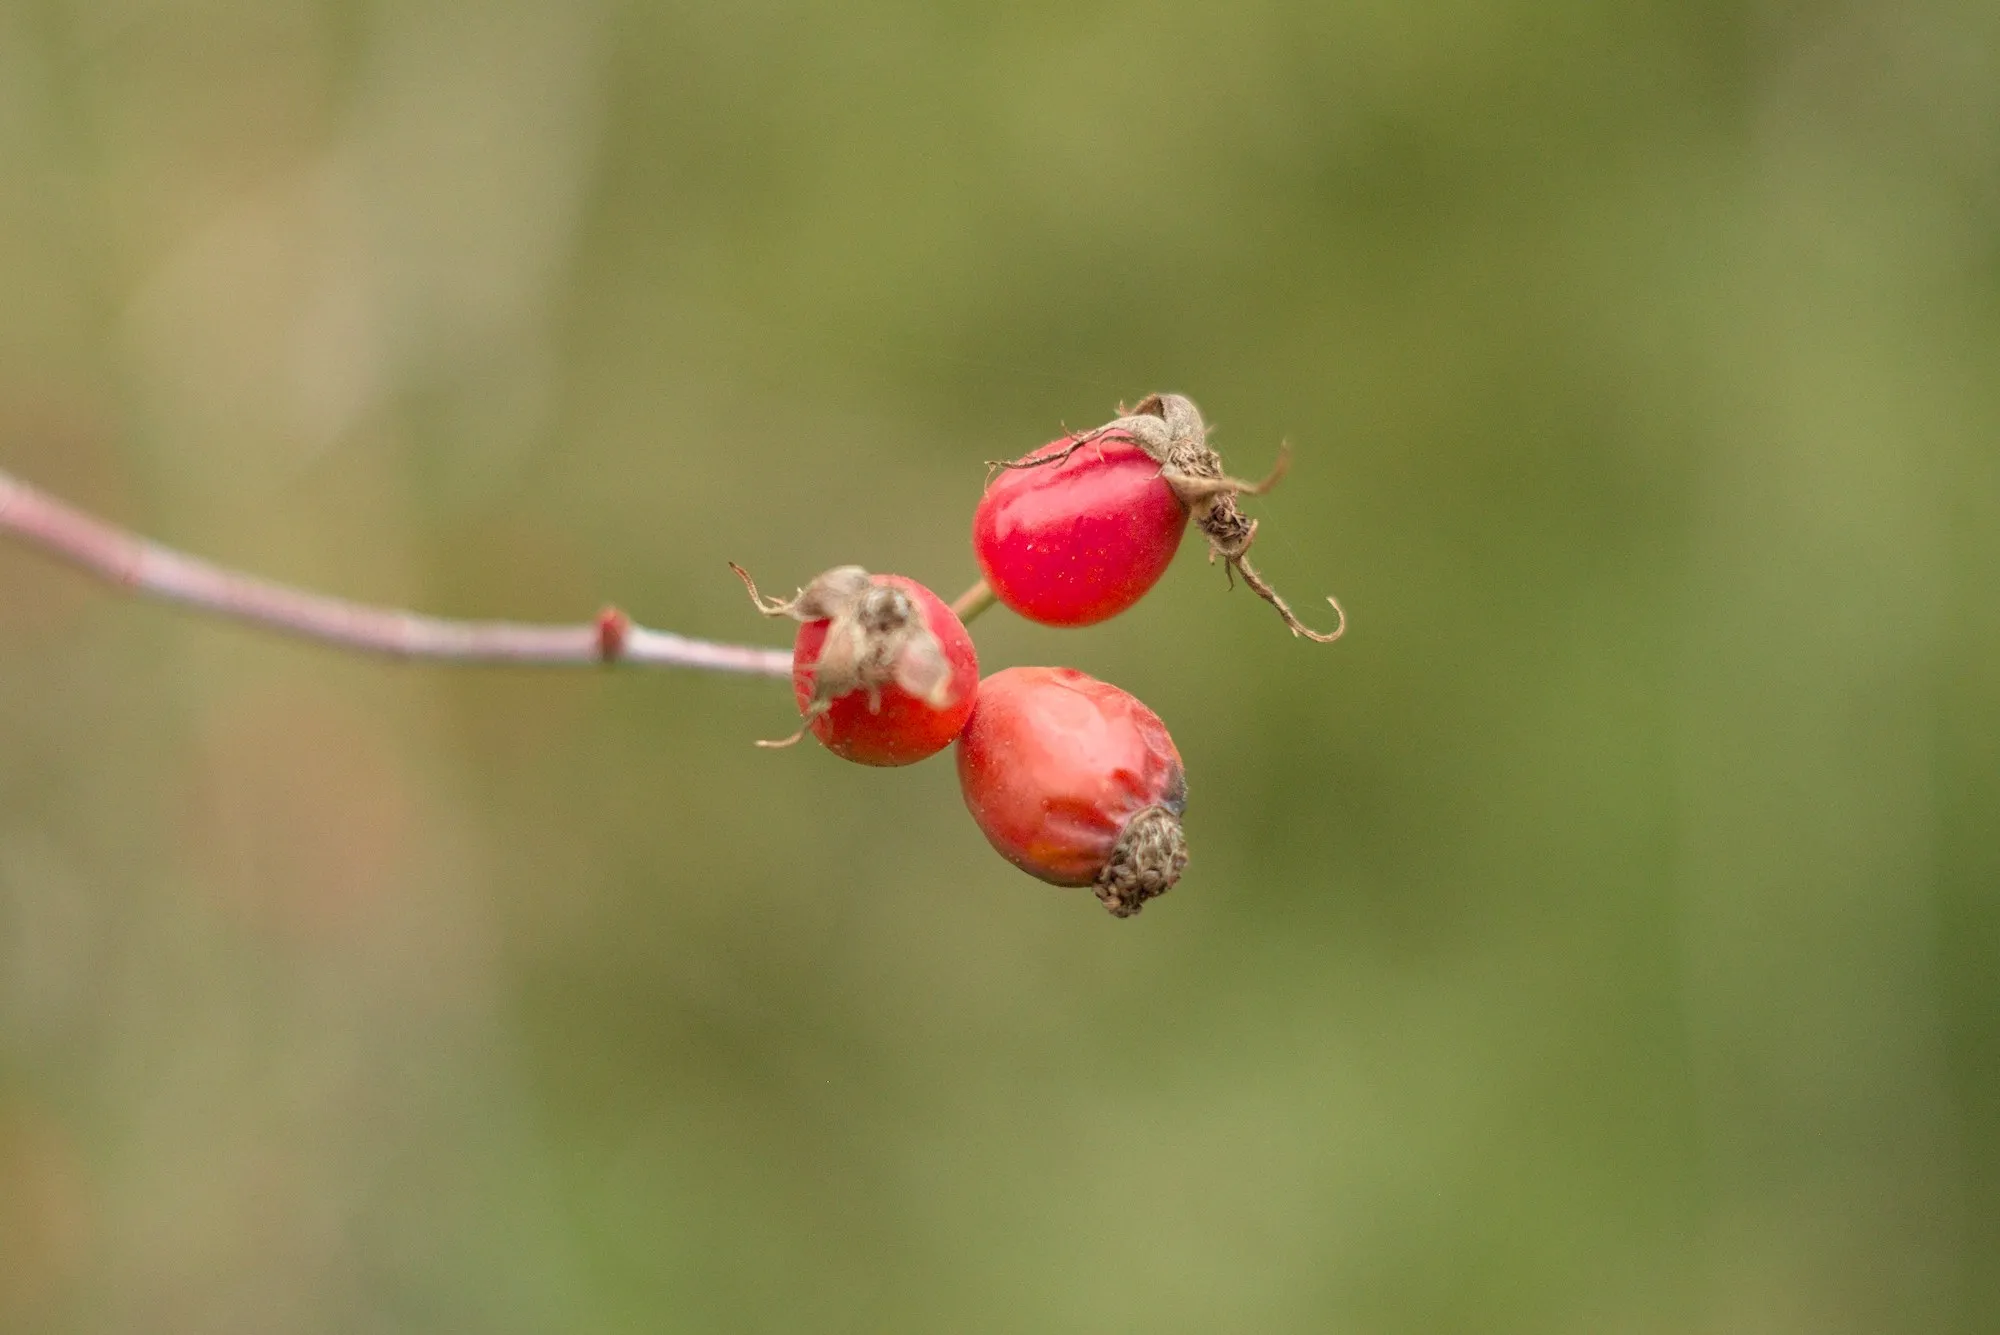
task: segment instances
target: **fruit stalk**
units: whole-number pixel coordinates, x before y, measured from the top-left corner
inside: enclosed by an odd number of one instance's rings
[[[968,623],[995,604],[996,596],[986,580],[981,579],[956,598],[950,605],[951,610],[959,619],[962,624]]]

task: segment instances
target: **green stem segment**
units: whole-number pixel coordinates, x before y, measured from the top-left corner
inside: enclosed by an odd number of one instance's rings
[[[969,623],[996,602],[995,595],[986,581],[981,579],[952,602],[951,609],[962,623]]]

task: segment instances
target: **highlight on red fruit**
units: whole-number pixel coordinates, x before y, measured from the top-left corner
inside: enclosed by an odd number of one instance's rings
[[[1017,867],[1056,886],[1090,886],[1113,916],[1128,917],[1176,882],[1188,860],[1181,820],[1187,798],[1184,771],[1178,752],[1160,718],[1131,694],[1073,668],[1013,667],[990,675],[981,684],[978,701],[958,743],[957,764],[962,793],[973,818],[994,848]]]
[[[793,653],[793,692],[806,725],[788,739],[759,745],[786,747],[809,731],[837,756],[874,767],[911,764],[939,752],[960,734],[973,708],[979,685],[976,650],[960,619],[928,587],[900,575],[872,574],[857,566],[836,567],[821,574],[790,599],[764,599],[745,570],[732,564],[759,610],[769,616],[788,616],[800,622]]]
[[[1188,510],[1161,475],[1161,465],[1127,436],[1106,434],[1086,441],[1073,436],[1054,441],[999,472],[980,500],[974,516],[973,547],[984,577],[998,600],[1027,619],[1054,626],[1084,626],[1105,620],[1133,606],[1162,576],[1177,552],[1188,522]]]
[[[1190,517],[1208,539],[1211,561],[1219,559],[1277,611],[1294,634],[1329,643],[1344,632],[1345,614],[1330,633],[1308,629],[1247,557],[1258,526],[1237,508],[1238,496],[1264,494],[1283,476],[1288,458],[1283,452],[1269,477],[1254,484],[1228,476],[1207,441],[1208,428],[1194,402],[1179,394],[1154,394],[1099,428],[1053,442],[1012,463],[1000,463],[974,515],[973,545],[987,584],[999,600],[1027,619],[1058,626],[1082,626],[1106,619],[1133,605],[1165,573]]]

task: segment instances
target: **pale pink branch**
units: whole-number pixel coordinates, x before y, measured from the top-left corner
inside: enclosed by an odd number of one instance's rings
[[[563,626],[452,620],[367,605],[305,591],[221,567],[146,540],[74,508],[0,471],[0,531],[72,562],[122,589],[342,648],[400,658],[530,665],[626,663],[647,666],[678,667],[785,678],[792,674],[792,654],[787,650],[711,642],[637,626],[618,609],[606,609],[591,625]]]

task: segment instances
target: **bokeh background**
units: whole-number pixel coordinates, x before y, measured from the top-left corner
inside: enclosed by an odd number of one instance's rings
[[[1069,663],[1125,685],[1165,716],[1191,768],[1193,869],[1132,923],[1009,869],[963,816],[948,760],[888,773],[749,745],[792,726],[781,687],[691,674],[468,670],[364,662],[120,599],[35,553],[0,543],[0,1328],[8,1331],[1977,1332],[2000,1326],[2000,100],[2000,11],[1985,3],[1424,4],[617,4],[602,0],[13,0],[0,8],[0,466],[168,542],[312,587],[445,613],[580,621],[609,599],[682,632],[775,643],[722,563],[782,587],[848,561],[962,589],[985,463],[1161,388],[1196,396],[1235,472],[1259,474],[1287,438],[1297,463],[1261,516],[1260,565],[1303,608],[1337,592],[1354,625],[1331,649],[1300,642],[1189,547],[1158,591],[1112,625],[1062,633],[993,614],[976,628],[986,664]]]

